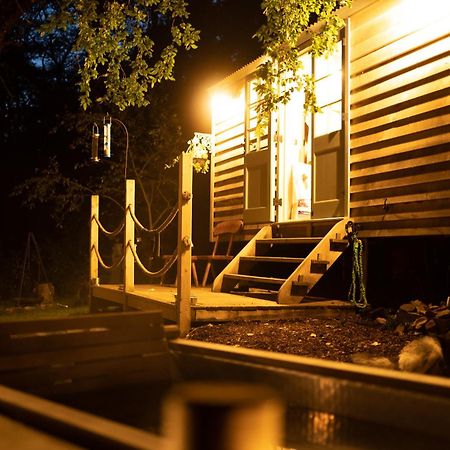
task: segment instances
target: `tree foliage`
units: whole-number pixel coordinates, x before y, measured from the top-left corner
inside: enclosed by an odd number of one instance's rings
[[[268,22],[262,26],[256,34],[268,58],[258,69],[258,78],[257,91],[263,101],[260,103],[258,112],[260,120],[264,120],[270,112],[276,109],[278,104],[288,102],[292,93],[303,88],[307,94],[305,108],[309,110],[317,110],[314,92],[314,80],[301,72],[302,67],[300,56],[303,50],[299,45],[299,38],[307,30],[311,35],[311,52],[314,57],[330,54],[338,40],[340,29],[344,27],[344,22],[336,13],[337,9],[351,5],[351,0],[263,0],[261,5]],[[317,31],[310,28],[314,23],[319,23],[320,27]]]
[[[76,28],[77,36],[74,48],[79,57],[79,84],[81,105],[86,110],[92,103],[93,98],[99,102],[114,104],[121,110],[131,106],[146,106],[149,102],[149,92],[157,84],[164,80],[173,80],[173,73],[176,55],[181,48],[188,50],[196,48],[199,37],[199,33],[188,20],[189,14],[186,0],[63,0],[57,3],[47,24],[41,28],[44,33],[52,32],[56,29],[68,30]]]

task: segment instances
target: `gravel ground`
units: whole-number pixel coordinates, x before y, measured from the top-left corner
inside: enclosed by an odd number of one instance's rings
[[[403,347],[418,335],[412,332],[398,333],[391,329],[379,325],[372,321],[363,319],[356,315],[332,318],[306,318],[302,320],[276,321],[245,321],[214,324],[210,324],[193,329],[188,335],[189,339],[241,347],[271,351],[338,361],[351,362],[351,355],[355,353],[364,352],[374,355],[396,358]]]

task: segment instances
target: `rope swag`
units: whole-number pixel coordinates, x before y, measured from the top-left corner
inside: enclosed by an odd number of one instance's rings
[[[363,243],[357,236],[357,232],[355,224],[350,220],[346,225],[347,237],[352,248],[352,280],[348,296],[349,301],[358,308],[364,309],[368,304],[366,296],[366,291],[364,283],[363,265],[362,261],[363,249]]]

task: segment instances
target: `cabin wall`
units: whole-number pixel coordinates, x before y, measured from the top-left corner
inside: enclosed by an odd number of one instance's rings
[[[243,219],[244,179],[244,156],[245,150],[244,131],[244,114],[235,114],[225,118],[221,117],[213,117],[212,131],[213,145],[213,149],[211,165],[211,215],[210,219],[211,229],[219,222],[226,220],[237,219]]]
[[[361,236],[404,236],[442,234],[450,234],[450,29],[450,3],[437,0],[430,0],[425,10],[422,2],[411,0],[393,1],[383,0],[353,15],[350,20],[350,202],[350,216],[361,225]]]

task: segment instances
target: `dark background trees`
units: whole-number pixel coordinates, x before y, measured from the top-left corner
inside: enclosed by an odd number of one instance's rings
[[[0,119],[2,158],[0,184],[3,230],[0,244],[1,298],[16,296],[28,232],[33,232],[39,244],[49,280],[56,285],[58,295],[75,296],[87,274],[89,197],[92,192],[104,193],[120,202],[123,194],[125,136],[122,126],[113,124],[113,157],[94,166],[90,161],[90,141],[93,122],[100,123],[106,112],[122,121],[129,131],[129,149],[146,187],[147,195],[153,199],[150,213],[139,193],[139,217],[149,226],[175,199],[174,181],[177,170],[163,171],[164,165],[183,149],[194,131],[209,132],[209,103],[207,88],[260,54],[259,43],[251,38],[264,20],[258,0],[191,0],[189,8],[193,25],[202,31],[197,50],[178,54],[175,70],[175,81],[165,81],[153,91],[149,107],[121,110],[110,104],[95,105],[85,112],[79,107],[77,81],[79,56],[71,50],[75,37],[74,32],[56,32],[41,37],[38,27],[46,18],[51,1],[6,1],[1,4],[2,26],[0,33]],[[207,175],[195,175],[194,182],[195,245],[199,251],[207,245],[209,179]],[[122,212],[114,201],[104,201],[102,211],[113,225]],[[128,176],[134,178],[133,168],[129,162]]]

